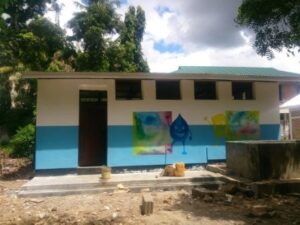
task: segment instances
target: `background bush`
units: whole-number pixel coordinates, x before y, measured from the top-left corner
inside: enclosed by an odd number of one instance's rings
[[[13,157],[27,157],[32,159],[33,158],[35,143],[35,127],[33,124],[29,124],[25,126],[18,129],[16,134],[13,136],[10,142],[10,148],[11,146],[10,155]]]

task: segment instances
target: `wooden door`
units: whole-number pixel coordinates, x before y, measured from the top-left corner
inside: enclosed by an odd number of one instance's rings
[[[97,166],[106,164],[107,152],[107,95],[106,91],[80,91],[79,133],[79,166]]]

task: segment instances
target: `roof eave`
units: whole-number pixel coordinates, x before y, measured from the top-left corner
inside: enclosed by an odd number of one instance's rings
[[[23,78],[28,79],[145,79],[143,80],[152,79],[164,79],[168,80],[179,79],[190,80],[188,79],[211,80],[234,80],[257,81],[263,81],[286,82],[300,82],[300,77],[292,77],[284,76],[280,77],[276,76],[250,75],[235,75],[213,74],[208,74],[186,73],[139,73],[117,72],[39,72],[36,71],[32,72],[26,72],[22,74]]]

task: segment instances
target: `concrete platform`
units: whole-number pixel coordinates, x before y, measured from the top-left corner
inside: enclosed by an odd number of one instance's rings
[[[100,175],[79,175],[75,174],[56,176],[37,176],[24,185],[18,193],[18,197],[35,197],[52,196],[88,193],[110,192],[123,190],[138,192],[144,189],[155,190],[170,190],[186,188],[190,189],[194,187],[199,187],[199,186],[211,189],[219,189],[226,179],[226,177],[220,174],[210,172],[204,169],[194,171],[186,171],[185,176],[183,177],[164,177],[160,176],[159,172],[124,173],[122,174],[112,174],[111,179],[107,180],[101,179]]]
[[[298,195],[300,194],[300,178],[296,179],[284,180],[268,180],[264,181],[254,182],[251,184],[251,188],[254,192],[256,197],[261,197],[278,194],[285,195],[290,195],[288,194],[295,195],[293,194]]]

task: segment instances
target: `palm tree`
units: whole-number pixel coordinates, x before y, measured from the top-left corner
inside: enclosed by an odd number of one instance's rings
[[[49,11],[54,11],[55,13],[55,22],[59,27],[60,25],[60,17],[62,9],[65,5],[63,3],[59,3],[55,0],[53,0],[51,5],[51,9],[50,7]]]

